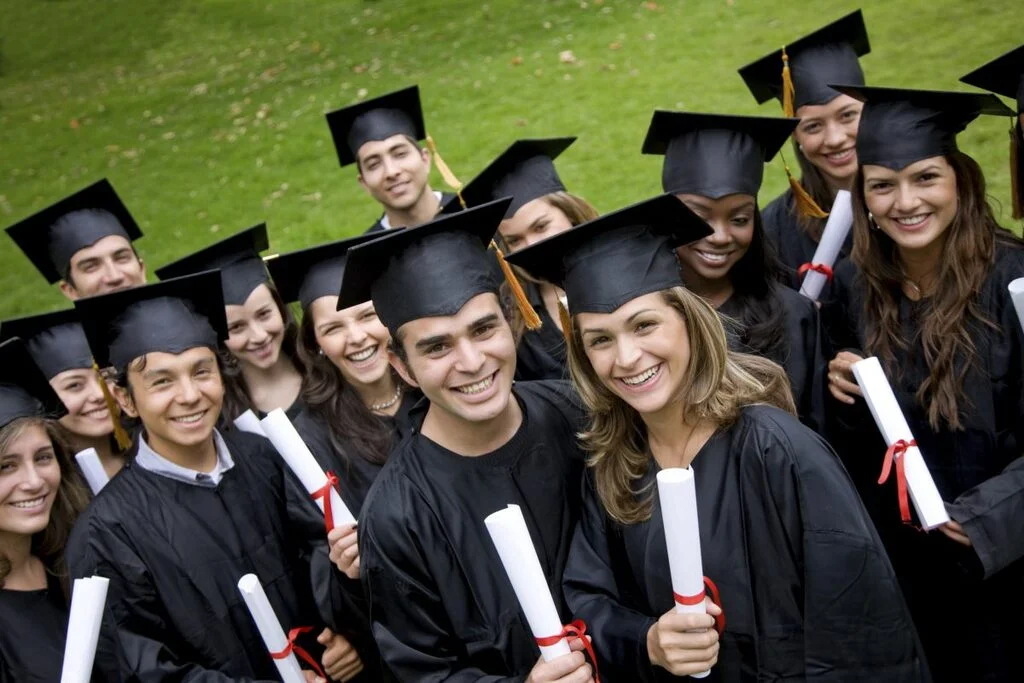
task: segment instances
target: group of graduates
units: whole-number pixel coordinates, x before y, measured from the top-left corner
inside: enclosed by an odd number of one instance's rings
[[[340,161],[385,211],[366,234],[267,258],[267,227],[258,225],[156,270],[161,282],[147,284],[138,226],[109,183],[100,181],[7,229],[49,283],[58,283],[74,308],[0,323],[0,666],[1,682],[59,681],[72,579],[97,575],[110,579],[92,681],[279,681],[275,664],[235,585],[243,574],[257,575],[282,626],[293,634],[310,681],[667,681],[708,671],[710,681],[1024,681],[1024,340],[1007,285],[1024,274],[1024,241],[996,223],[980,166],[956,145],[957,134],[979,115],[1007,115],[1018,146],[1024,110],[1024,45],[962,78],[990,93],[925,91],[866,86],[859,60],[870,48],[859,10],[739,70],[755,99],[781,101],[784,117],[655,111],[641,151],[663,156],[663,195],[602,215],[563,185],[553,162],[575,139],[518,140],[463,187],[436,154],[413,87],[327,114]],[[850,368],[869,355],[879,358],[952,521],[926,533],[906,511],[902,475],[878,484],[886,448]],[[565,625],[571,653],[545,662],[485,526],[484,517],[511,504],[520,506],[555,604]],[[694,471],[703,567],[710,589],[704,613],[677,613],[655,477],[664,468]],[[233,426],[246,410],[262,414],[284,410],[359,523],[326,529],[324,514],[266,439]],[[853,229],[834,268],[812,263],[830,208],[840,190],[852,193]],[[762,210],[756,202],[765,167],[791,137],[802,176]],[[110,480],[95,497],[83,486],[73,454],[93,447]],[[819,304],[796,291],[808,268],[829,276]],[[433,163],[459,192],[436,193],[427,181]],[[1021,186],[1014,183],[1013,207],[1020,218]],[[1016,98],[1015,113],[991,92]]]

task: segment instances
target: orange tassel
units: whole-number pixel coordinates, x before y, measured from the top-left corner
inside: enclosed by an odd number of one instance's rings
[[[427,147],[434,159],[438,170],[446,184],[456,192],[462,208],[466,208],[466,204],[461,195],[462,184],[443,160],[432,137],[428,134],[426,137],[426,143]]]
[[[560,297],[557,299],[557,307],[562,328],[563,335],[565,339],[567,346],[571,343],[572,335],[572,321],[571,316]]]
[[[820,207],[802,185],[793,176],[788,166],[784,163],[785,171],[799,212],[802,216],[814,218],[827,218],[829,214]]]
[[[782,73],[783,105],[783,110],[786,117],[795,117],[795,89],[789,64],[789,58],[784,47],[782,53],[783,66]]]
[[[1016,128],[1010,127],[1010,151],[1012,214],[1013,218],[1019,220],[1024,218],[1024,188],[1021,184],[1024,180],[1021,176],[1021,163],[1020,138],[1024,131],[1020,127]]]
[[[490,245],[496,252],[497,258],[505,278],[511,289],[512,294],[521,313],[526,327],[531,331],[539,329],[542,325],[542,321],[530,303],[522,286],[497,244],[493,240]]]
[[[122,451],[127,450],[131,444],[131,439],[122,425],[120,421],[121,412],[118,405],[114,399],[104,378],[97,364],[94,361],[93,368],[100,386],[104,401],[109,411],[113,427],[113,433],[116,441],[119,447]]]

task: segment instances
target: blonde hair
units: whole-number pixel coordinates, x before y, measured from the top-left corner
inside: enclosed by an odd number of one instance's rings
[[[677,399],[683,404],[685,421],[709,421],[719,429],[735,423],[744,407],[755,404],[770,404],[795,415],[796,411],[788,379],[781,367],[765,358],[730,351],[722,322],[713,307],[702,298],[680,286],[660,292],[664,302],[678,312],[684,322],[689,339],[690,357]],[[609,390],[596,374],[585,352],[578,326],[574,324],[567,353],[571,378],[590,415],[588,429],[579,436],[590,455],[588,465],[593,468],[597,492],[607,513],[619,523],[632,524],[650,519],[652,504],[650,492],[634,491],[635,484],[644,477],[650,465],[645,426],[638,412]]]

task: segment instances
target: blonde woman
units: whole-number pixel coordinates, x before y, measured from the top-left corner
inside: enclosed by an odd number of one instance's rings
[[[725,333],[713,307],[681,286],[674,248],[708,234],[706,226],[675,197],[665,195],[600,218],[513,256],[511,260],[534,275],[559,284],[566,290],[572,325],[568,356],[572,378],[591,415],[583,437],[590,454],[582,514],[563,579],[567,602],[592,635],[602,674],[610,680],[662,681],[714,668],[721,681],[773,680],[928,681],[914,630],[887,557],[844,469],[826,443],[796,419],[784,371],[770,361],[728,351]],[[658,470],[686,466],[695,471],[704,573],[717,585],[721,606],[708,603],[708,614],[675,614],[663,528],[653,482]]]

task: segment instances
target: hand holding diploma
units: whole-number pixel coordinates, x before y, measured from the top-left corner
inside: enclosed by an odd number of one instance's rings
[[[247,574],[238,581],[238,588],[247,606],[268,651],[274,662],[283,683],[307,683],[309,677],[300,668],[295,654],[299,654],[316,668],[318,673],[323,676],[318,664],[304,651],[294,645],[293,641],[299,630],[295,629],[287,636],[271,606],[261,583],[255,574]]]
[[[87,448],[79,452],[74,456],[79,466],[88,485],[94,496],[98,494],[104,487],[109,482],[109,478],[95,449],[91,448]]]
[[[817,301],[825,284],[832,279],[832,270],[853,224],[851,193],[846,190],[839,190],[835,199],[822,235],[811,262],[800,267],[800,273],[805,276],[799,293],[813,300]]]
[[[89,578],[78,579],[74,580],[62,670],[61,683],[90,683],[95,655],[109,583],[108,579],[102,577],[94,576]]]

